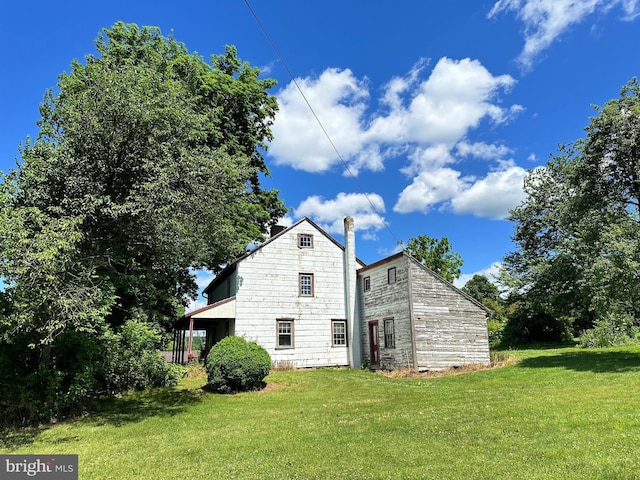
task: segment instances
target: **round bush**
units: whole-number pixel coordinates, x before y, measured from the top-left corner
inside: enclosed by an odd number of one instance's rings
[[[267,351],[255,342],[249,342],[240,337],[231,336],[225,338],[212,347],[206,359],[206,367],[208,379],[208,386],[211,390],[221,393],[228,393],[260,389],[263,381],[269,372],[271,367],[271,359]]]

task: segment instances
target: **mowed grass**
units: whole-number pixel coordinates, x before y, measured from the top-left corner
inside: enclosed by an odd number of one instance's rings
[[[430,479],[640,479],[640,347],[596,350],[571,349],[515,351],[521,362],[500,368],[435,378],[388,378],[380,374],[347,369],[324,369],[270,373],[266,391],[224,396],[201,391],[202,380],[184,380],[178,388],[135,393],[103,403],[95,414],[40,429],[1,432],[0,453],[78,453],[81,479]]]

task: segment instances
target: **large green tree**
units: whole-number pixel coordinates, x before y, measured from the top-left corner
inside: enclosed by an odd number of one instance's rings
[[[452,282],[459,277],[461,272],[460,268],[463,263],[461,256],[452,250],[452,246],[447,237],[439,239],[424,235],[420,235],[409,239],[404,249],[423,264],[441,276],[448,281]]]
[[[529,172],[525,182],[526,201],[511,212],[511,220],[516,222],[514,240],[518,249],[505,258],[506,269],[521,280],[522,292],[529,303],[559,318],[564,317],[573,320],[577,331],[587,327],[610,312],[628,315],[640,320],[640,284],[638,277],[640,262],[640,85],[635,78],[621,89],[620,98],[611,100],[602,107],[595,107],[597,115],[590,119],[585,138],[561,147],[546,166]]]
[[[59,76],[56,90],[48,91],[41,106],[38,138],[26,140],[17,169],[3,174],[0,183],[0,275],[7,283],[0,323],[0,341],[16,355],[24,355],[27,371],[17,374],[10,360],[0,358],[0,390],[21,376],[40,380],[40,372],[49,372],[50,378],[44,383],[34,380],[33,389],[46,389],[46,401],[56,403],[71,384],[81,392],[96,387],[100,375],[108,379],[110,373],[69,367],[76,355],[77,366],[103,361],[121,326],[140,321],[163,328],[197,290],[193,270],[205,267],[213,270],[245,251],[247,244],[262,239],[264,234],[286,211],[277,191],[262,189],[261,180],[269,173],[263,157],[277,108],[276,98],[268,93],[276,81],[260,78],[260,71],[239,59],[234,47],[227,47],[223,55],[212,55],[210,63],[158,29],[119,22],[102,32],[96,40],[97,54],[72,63],[70,71]],[[92,356],[81,356],[80,345],[91,345]]]
[[[59,76],[57,95],[48,93],[41,107],[40,135],[22,149],[22,164],[12,179],[13,206],[35,208],[51,219],[74,219],[79,238],[76,243],[77,259],[86,264],[114,290],[115,300],[109,318],[117,325],[139,310],[160,321],[171,318],[184,297],[196,293],[191,269],[205,267],[213,270],[243,251],[249,242],[261,239],[263,234],[285,211],[275,191],[264,191],[260,186],[260,176],[268,173],[263,157],[278,103],[268,92],[275,82],[259,78],[259,70],[239,60],[234,47],[227,47],[225,54],[212,56],[211,65],[172,38],[163,37],[158,29],[118,23],[112,29],[105,29],[96,42],[98,56],[89,55],[84,63],[73,61],[70,73]]]
[[[489,280],[486,276],[478,274],[474,274],[472,278],[467,281],[461,289],[463,291],[475,299],[479,302],[483,303],[486,301],[497,302],[499,298],[499,290],[497,286]]]

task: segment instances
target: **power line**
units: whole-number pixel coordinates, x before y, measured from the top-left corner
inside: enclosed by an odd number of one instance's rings
[[[336,154],[343,165],[348,174],[369,203],[374,213],[378,216],[389,233],[395,240],[398,245],[400,242],[371,200],[356,177],[353,173],[344,159],[310,103],[304,93],[275,44],[250,4],[248,0],[244,0],[245,4],[265,37],[301,96]]]

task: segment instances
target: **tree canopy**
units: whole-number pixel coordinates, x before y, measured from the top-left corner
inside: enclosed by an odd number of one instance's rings
[[[285,211],[275,192],[260,189],[259,176],[268,172],[262,156],[277,107],[276,99],[267,93],[275,81],[259,79],[259,70],[240,61],[234,47],[227,47],[225,54],[212,56],[211,65],[172,38],[163,37],[158,29],[118,23],[105,31],[95,40],[99,56],[88,55],[84,64],[74,60],[70,73],[59,76],[57,95],[48,92],[41,107],[40,133],[34,143],[30,141],[21,149],[22,163],[17,171],[5,177],[6,207],[15,215],[22,209],[30,209],[56,225],[74,230],[65,239],[75,238],[74,260],[99,278],[105,289],[113,292],[114,302],[109,316],[118,324],[138,309],[161,318],[171,318],[184,297],[196,293],[191,269],[205,267],[215,270],[223,263],[243,252],[247,244],[258,239]],[[2,273],[12,282],[21,283],[19,272],[8,269]]]
[[[456,252],[452,252],[452,246],[446,236],[441,239],[433,238],[425,235],[421,235],[417,237],[410,238],[404,249],[423,264],[441,276],[448,281],[452,282],[459,277],[461,272],[460,268],[463,263],[461,256]]]
[[[615,313],[640,319],[640,284],[638,277],[640,262],[640,85],[635,77],[622,88],[620,98],[611,100],[602,107],[594,107],[597,113],[585,129],[586,137],[571,144],[563,145],[545,166],[531,171],[525,181],[526,201],[511,212],[510,218],[516,223],[514,239],[518,249],[507,256],[504,263],[509,272],[519,278],[527,301],[557,317],[569,319],[577,330],[590,327],[596,319]]]
[[[499,298],[499,290],[497,286],[489,280],[486,276],[478,274],[474,274],[472,278],[468,280],[461,290],[468,294],[479,302],[484,303],[487,301],[493,302],[497,302]]]
[[[228,46],[223,54],[212,55],[210,64],[171,37],[164,37],[158,28],[118,22],[96,38],[97,54],[72,62],[70,72],[59,75],[57,89],[48,91],[40,108],[39,134],[35,140],[28,138],[20,150],[21,158],[16,170],[2,174],[0,185],[0,276],[9,284],[2,302],[8,304],[0,324],[0,339],[13,343],[17,335],[27,335],[32,349],[47,344],[40,359],[46,362],[55,353],[56,337],[72,332],[98,335],[136,319],[164,327],[197,291],[193,270],[205,267],[214,270],[244,252],[249,242],[262,240],[264,234],[286,211],[277,191],[261,189],[261,179],[269,173],[263,157],[277,108],[276,98],[268,93],[276,81],[260,78],[260,70],[239,59],[235,47]]]

